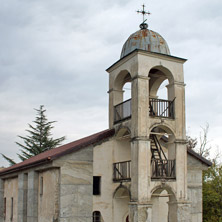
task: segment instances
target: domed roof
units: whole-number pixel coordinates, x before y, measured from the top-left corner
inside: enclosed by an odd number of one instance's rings
[[[142,29],[132,34],[127,40],[123,46],[120,58],[122,58],[130,53],[136,49],[140,49],[145,50],[151,52],[161,53],[163,54],[170,55],[170,51],[166,41],[164,39],[161,35],[151,30],[144,28],[146,29]]]

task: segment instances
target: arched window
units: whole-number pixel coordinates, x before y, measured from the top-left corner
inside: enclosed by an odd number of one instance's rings
[[[94,211],[93,214],[93,222],[101,222],[101,215],[100,211]]]

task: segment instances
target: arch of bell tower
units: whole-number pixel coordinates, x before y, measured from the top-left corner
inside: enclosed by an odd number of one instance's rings
[[[121,90],[123,89],[123,85],[127,82],[131,82],[132,77],[131,76],[130,72],[128,70],[124,70],[120,71],[115,77],[114,75],[113,86],[112,85],[113,89],[117,90]]]
[[[158,66],[151,68],[148,75],[149,79],[149,90],[150,88],[149,96],[152,98],[158,98],[157,93],[161,85],[164,81],[167,81],[169,83],[166,85],[173,84],[174,82],[174,78],[172,73],[166,68],[162,66]],[[168,92],[167,95],[168,100],[172,99],[174,98],[168,98],[173,94],[172,92]],[[167,91],[173,90],[173,88],[171,88]]]
[[[174,76],[172,72],[166,67],[165,67],[162,65],[158,65],[153,67],[149,70],[148,75],[149,75],[151,70],[154,69],[159,71],[162,72],[169,81],[169,82],[171,85],[174,81]]]

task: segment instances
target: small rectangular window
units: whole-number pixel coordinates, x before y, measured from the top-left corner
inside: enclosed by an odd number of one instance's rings
[[[40,195],[43,195],[43,177],[41,175],[40,180]]]
[[[101,222],[101,213],[98,211],[94,211],[93,214],[93,222]]]
[[[93,176],[93,195],[100,195],[101,193],[101,177],[99,176]]]
[[[11,217],[10,218],[12,222],[13,220],[13,197],[11,197]]]
[[[6,218],[6,198],[4,198],[4,221]]]

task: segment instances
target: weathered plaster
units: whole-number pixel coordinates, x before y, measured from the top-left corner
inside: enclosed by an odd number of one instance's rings
[[[59,182],[60,192],[60,197],[59,206],[60,210],[59,221],[62,222],[78,222],[82,221],[91,222],[92,218],[93,199],[92,194],[93,170],[93,153],[92,146],[91,146],[78,151],[64,156],[54,161],[53,165],[59,167],[60,167],[60,178]]]
[[[13,222],[17,222],[18,202],[18,179],[16,176],[15,178],[11,178],[6,180],[4,180],[4,198],[6,198],[6,213],[5,222],[10,222],[12,221],[12,217],[10,216],[13,216]],[[12,208],[11,203],[11,198],[13,198],[13,213],[11,212]]]
[[[191,203],[191,212],[190,210],[191,217],[191,221],[194,222],[202,222],[202,215],[203,211],[202,206],[202,170],[207,168],[192,156],[188,155],[188,175],[187,179],[188,183],[188,199]]]
[[[1,178],[0,180],[0,222],[3,222],[4,220],[4,182]]]
[[[27,210],[28,186],[28,174],[24,174],[22,171],[18,176],[18,222],[27,222]]]
[[[59,169],[49,169],[49,170],[41,172],[39,172],[38,177],[38,182],[39,180],[38,187],[38,220],[42,222],[46,222],[50,221],[55,222],[53,221],[58,221],[59,213],[58,215],[59,209]],[[44,182],[43,183],[43,184],[40,183]],[[42,193],[39,192],[41,191]]]
[[[38,173],[33,170],[31,170],[28,174],[28,190],[27,207],[27,222],[38,222]]]

